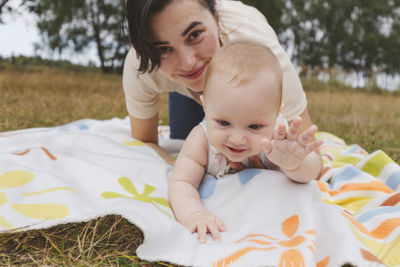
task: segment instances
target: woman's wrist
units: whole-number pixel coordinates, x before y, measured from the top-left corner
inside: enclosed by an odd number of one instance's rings
[[[174,166],[175,161],[176,160],[163,149],[157,144],[152,142],[147,142],[146,144],[152,148],[152,149],[156,151],[159,156],[167,163],[172,166]]]

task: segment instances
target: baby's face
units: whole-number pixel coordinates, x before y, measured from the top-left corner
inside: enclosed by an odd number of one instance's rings
[[[222,153],[231,161],[238,162],[261,152],[261,140],[266,137],[271,139],[273,132],[278,111],[276,103],[278,94],[274,93],[279,89],[279,82],[270,77],[268,73],[262,72],[256,78],[241,86],[233,87],[232,84],[225,81],[218,75],[212,75],[208,83],[207,95],[205,99],[205,116],[207,123],[207,127],[208,137],[211,143],[218,151]]]

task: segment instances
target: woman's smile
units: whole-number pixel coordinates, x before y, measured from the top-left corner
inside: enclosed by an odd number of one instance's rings
[[[203,66],[190,72],[179,74],[181,76],[187,79],[192,80],[196,79],[201,76],[204,72],[206,68],[206,64],[203,65]]]

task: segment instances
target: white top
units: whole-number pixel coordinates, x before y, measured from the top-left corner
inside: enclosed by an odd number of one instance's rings
[[[276,35],[264,16],[256,8],[245,5],[241,1],[221,0],[217,4],[217,9],[225,35],[220,36],[222,44],[238,39],[251,39],[267,45],[277,57],[280,63],[283,73],[282,103],[283,107],[281,111],[288,121],[299,115],[306,109],[307,103],[306,97],[297,73],[292,64],[288,56],[280,44]],[[131,48],[125,59],[123,75],[123,86],[125,94],[127,111],[132,116],[139,119],[147,119],[153,117],[158,113],[159,99],[158,95],[162,92],[170,92],[174,91],[194,99],[198,101],[186,87],[170,81],[163,75],[156,70],[151,73],[139,74],[137,70],[140,64],[140,60],[136,56],[135,50]]]

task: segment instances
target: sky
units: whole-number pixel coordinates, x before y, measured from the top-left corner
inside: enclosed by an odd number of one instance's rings
[[[0,56],[11,56],[11,54],[17,55],[21,54],[29,56],[34,54],[33,42],[39,42],[40,38],[39,33],[35,26],[34,18],[31,15],[27,14],[25,15],[16,17],[16,16],[11,17],[6,15],[5,14],[3,24],[0,24]]]
[[[83,55],[74,55],[70,53],[63,53],[61,56],[57,54],[52,56],[50,53],[39,52],[35,52],[34,47],[34,43],[40,43],[40,34],[36,26],[35,16],[27,12],[23,12],[22,15],[15,15],[11,16],[5,13],[3,17],[3,22],[0,26],[0,56],[5,57],[24,55],[25,56],[32,56],[39,55],[45,58],[57,60],[60,59],[65,59],[77,64],[81,64],[85,65],[90,61],[97,63],[99,62],[97,58],[95,50],[89,50],[87,54]]]

